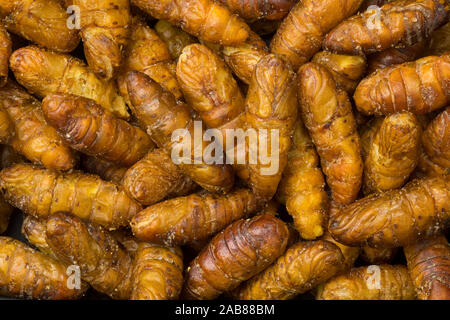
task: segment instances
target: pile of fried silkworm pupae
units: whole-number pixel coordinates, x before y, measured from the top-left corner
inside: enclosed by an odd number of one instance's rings
[[[450,0],[0,0],[0,244],[0,296],[27,299],[79,299],[91,296],[124,300],[218,299],[255,300],[313,299],[326,300],[450,300],[450,131]],[[213,139],[202,138],[184,143],[182,161],[174,161],[174,151],[186,137],[210,130],[221,133],[213,159],[200,158],[191,149],[207,154]],[[226,132],[245,132],[263,132],[252,141],[249,134],[236,146]],[[242,161],[228,161],[238,147],[243,147]],[[10,219],[22,224],[14,239]],[[270,162],[251,155],[277,154]]]

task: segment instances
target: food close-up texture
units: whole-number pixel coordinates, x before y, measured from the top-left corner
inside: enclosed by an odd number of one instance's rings
[[[67,300],[450,300],[450,0],[0,0],[0,299]]]

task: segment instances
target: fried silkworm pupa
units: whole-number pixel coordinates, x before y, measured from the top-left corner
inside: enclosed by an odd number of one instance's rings
[[[391,66],[377,71],[361,81],[354,94],[354,99],[357,109],[361,112],[368,115],[384,115],[404,111],[409,111],[418,115],[428,113],[446,106],[450,103],[450,54],[445,54],[439,57],[435,56],[424,57],[414,62],[409,62],[399,65]]]
[[[4,86],[7,82],[9,69],[8,68],[8,59],[12,52],[12,43],[9,35],[4,27],[0,25],[0,87]]]
[[[183,48],[191,44],[198,42],[197,39],[179,28],[171,24],[165,20],[159,20],[154,27],[156,32],[166,45],[173,59],[178,59],[182,52]]]
[[[331,234],[337,241],[350,246],[368,246],[376,248],[383,248],[403,246],[413,243],[423,237],[435,234],[441,230],[450,217],[450,180],[448,176],[440,176],[413,180],[400,189],[388,191],[383,193],[370,195],[353,203],[330,215],[329,228]]]
[[[266,268],[282,254],[286,247],[289,233],[285,223],[271,215],[258,215],[251,219],[236,221],[214,237],[211,241],[191,263],[187,270],[182,297],[189,299],[198,299],[209,300],[217,298],[224,292],[235,289],[240,283],[249,279]]]
[[[364,172],[363,191],[367,194],[395,189],[400,187],[406,182],[418,163],[421,145],[421,136],[422,130],[420,124],[414,115],[408,112],[391,114],[383,120],[370,145],[365,163]]]
[[[292,7],[296,2],[295,0],[225,0],[218,0],[229,8],[231,12],[235,13],[247,21],[253,21],[261,19],[272,20],[280,20],[284,18],[288,13]]]
[[[68,24],[71,20],[69,15],[61,5],[58,0],[0,0],[0,13],[8,31],[19,35],[39,45],[56,51],[65,52],[71,52],[77,47],[80,41],[79,32],[76,28],[68,28]]]
[[[385,265],[376,265],[354,268],[346,274],[337,276],[319,287],[318,293],[316,298],[319,300],[414,300],[416,297],[413,284],[406,267],[401,265]]]
[[[325,66],[329,72],[330,71],[338,87],[350,94],[353,93],[366,70],[367,66],[366,59],[360,56],[342,55],[325,51],[321,51],[314,55],[312,62]]]
[[[93,100],[79,96],[64,94],[53,94],[46,97],[43,101],[42,107],[44,115],[48,123],[53,126],[63,139],[69,145],[74,149],[89,155],[98,157],[104,160],[111,161],[123,166],[129,166],[135,163],[139,160],[149,151],[153,149],[154,145],[149,136],[141,129],[133,126],[124,120],[117,118],[108,111],[104,109]]]
[[[172,93],[178,100],[183,98],[181,90],[177,82],[176,75],[176,64],[171,55],[168,47],[153,29],[147,26],[144,20],[134,17],[130,39],[125,49],[122,66],[117,78],[117,83],[121,94],[127,101],[128,105],[130,105],[126,81],[127,73],[133,70],[143,72],[153,80],[161,85],[166,90]]]
[[[433,32],[430,38],[429,45],[427,52],[428,55],[441,55],[449,51],[450,45],[450,22],[449,22]]]
[[[130,100],[132,104],[131,108],[140,125],[149,135],[156,144],[161,148],[172,155],[172,159],[179,159],[178,164],[183,172],[194,181],[205,189],[212,192],[226,192],[230,190],[234,182],[234,175],[231,166],[222,164],[208,164],[200,159],[194,159],[194,151],[199,149],[203,152],[208,144],[204,140],[198,145],[194,145],[194,139],[183,139],[187,136],[194,137],[195,118],[190,109],[186,104],[180,102],[178,103],[173,95],[166,91],[159,85],[144,74],[136,71],[131,71],[127,77],[127,84]],[[174,131],[184,133],[175,140],[173,135]],[[181,149],[185,149],[190,150],[185,154],[181,155]]]
[[[123,50],[129,40],[131,19],[130,6],[129,0],[72,0],[72,5],[77,6],[80,12],[80,34],[83,42],[84,52],[88,64],[92,70],[100,79],[109,80],[113,78],[117,73],[120,67],[123,56]]]
[[[0,295],[19,298],[34,299],[60,300],[77,299],[83,296],[88,287],[83,281],[78,288],[69,288],[70,279],[66,272],[67,266],[60,262],[42,253],[31,248],[19,241],[9,237],[0,237]]]
[[[295,74],[288,63],[275,55],[271,54],[261,59],[255,67],[252,79],[247,93],[245,114],[246,120],[246,129],[257,131],[257,141],[248,143],[248,153],[249,159],[246,166],[248,171],[248,184],[255,194],[264,199],[271,199],[275,194],[287,161],[287,156],[291,143],[291,137],[294,131],[294,127],[297,117],[297,111],[298,105],[296,93],[296,85],[297,79]],[[252,158],[258,154],[259,160],[252,163]],[[261,162],[261,155],[271,158]]]
[[[294,298],[297,295],[308,291],[331,278],[339,271],[344,260],[344,258],[339,248],[334,244],[330,242],[322,240],[315,241],[302,241],[293,245],[272,265],[260,273],[237,288],[233,293],[233,297],[239,300],[285,300]]]
[[[72,169],[75,165],[76,159],[73,152],[63,141],[54,128],[47,124],[42,111],[40,102],[17,85],[15,83],[9,82],[6,86],[0,89],[0,105],[3,110],[7,112],[9,119],[13,122],[15,130],[13,138],[8,142],[18,153],[22,154],[30,161],[41,164],[47,168],[64,171]]]
[[[314,0],[304,0],[298,2],[291,10],[278,29],[270,44],[271,52],[277,54],[281,55],[292,64],[295,70],[310,59],[321,48],[323,39],[327,33],[342,21],[356,12],[363,0],[347,0],[341,1],[327,0],[318,2]]]
[[[4,199],[3,195],[0,195],[0,234],[4,233],[7,229],[9,224],[10,217],[14,210],[14,208]]]
[[[306,129],[300,119],[298,119],[295,126],[293,138],[293,144],[288,153],[287,165],[279,185],[277,193],[277,198],[281,203],[285,204],[288,212],[293,218],[295,227],[299,232],[303,239],[310,240],[322,236],[326,222],[329,203],[327,194],[324,189],[325,185],[323,174],[319,167],[319,159],[313,143]]]
[[[150,152],[126,171],[123,177],[122,185],[126,193],[132,198],[144,205],[151,205],[165,199],[179,196],[183,196],[196,189],[197,185],[188,177],[184,175],[180,168],[173,163],[169,155],[163,149],[156,149]]]
[[[31,245],[35,247],[41,252],[53,258],[57,259],[47,242],[46,231],[46,220],[36,218],[30,215],[24,215],[22,224],[21,229],[22,234]]]
[[[334,244],[339,247],[344,258],[343,264],[341,266],[341,271],[344,272],[348,271],[352,268],[354,267],[355,262],[358,258],[360,254],[361,248],[357,247],[350,247],[336,241],[331,235],[328,230],[327,230],[321,239],[321,240],[325,240]]]
[[[11,55],[10,62],[10,68],[14,73],[16,80],[30,92],[42,98],[53,93],[64,93],[77,95],[92,99],[118,117],[123,118],[128,118],[129,116],[124,99],[120,96],[114,82],[112,81],[105,81],[98,79],[88,66],[83,61],[66,54],[58,53],[50,51],[34,46],[27,46],[17,50]]]
[[[51,214],[58,211],[67,211],[87,221],[99,224],[107,228],[112,229],[127,225],[130,220],[142,207],[136,202],[128,197],[122,189],[115,184],[101,180],[98,176],[78,172],[63,174],[28,164],[17,164],[0,171],[0,187],[3,191],[7,201],[26,213],[45,220]]]
[[[153,205],[141,211],[134,217],[130,223],[134,234],[139,240],[168,245],[182,245],[207,239],[221,230],[234,221],[242,218],[246,218],[260,209],[261,209],[261,203],[249,189],[239,189],[235,191],[225,195],[202,193],[170,199]]]
[[[159,246],[146,243],[140,243],[133,259],[132,284],[131,282],[132,292],[130,298],[132,300],[172,300],[177,299],[181,291],[183,284],[183,265],[182,252],[180,248]]]
[[[298,95],[302,118],[317,149],[321,162],[322,168],[332,192],[332,200],[339,204],[344,205],[352,203],[356,198],[360,189],[362,179],[363,167],[361,156],[361,148],[359,136],[357,132],[351,104],[346,93],[337,88],[330,72],[323,66],[313,63],[309,63],[302,66],[298,72]]]
[[[415,287],[418,298],[422,300],[450,300],[450,246],[445,236],[436,236],[422,241],[404,248],[404,252],[407,260],[408,268],[411,277]]]
[[[384,5],[380,8],[371,8],[360,14],[352,17],[339,24],[336,28],[329,32],[324,41],[324,48],[329,51],[344,54],[364,55],[385,50],[395,46],[398,47],[410,46],[430,36],[431,32],[446,22],[446,17],[449,11],[449,4],[444,0],[399,0]]]
[[[9,142],[14,136],[15,132],[15,126],[12,120],[11,120],[7,111],[1,108],[0,109],[0,143],[4,144]]]
[[[188,33],[206,41],[227,45],[236,45],[243,42],[247,39],[250,28],[236,15],[232,14],[228,8],[212,0],[194,0],[190,1],[178,0],[159,1],[147,0],[132,0],[131,3],[150,15],[158,19],[163,19],[176,26],[179,27]]]
[[[365,263],[370,265],[379,264],[387,264],[391,263],[394,259],[398,251],[398,248],[377,248],[365,247],[361,249],[360,256],[361,260]]]
[[[106,231],[102,227],[95,224],[85,224],[79,218],[64,212],[56,212],[48,217],[46,225],[46,232],[47,242],[50,248],[60,261],[68,265],[75,265],[79,266],[82,279],[90,284],[95,290],[108,295],[114,299],[129,299],[132,287],[131,284],[132,260],[126,250]]]
[[[96,158],[96,157],[85,155],[81,155],[81,163],[82,169],[88,173],[94,174],[98,175],[101,179],[115,183],[121,185],[124,176],[128,169],[125,167],[119,166],[115,163]]]

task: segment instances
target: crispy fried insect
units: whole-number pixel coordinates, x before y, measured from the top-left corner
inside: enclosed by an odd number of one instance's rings
[[[192,262],[187,270],[184,289],[184,298],[191,299],[213,299],[218,297],[221,293],[235,289],[239,284],[257,274],[266,268],[282,254],[286,248],[288,236],[288,229],[282,221],[270,215],[264,214],[246,220],[242,219],[235,222],[213,238],[210,242]]]
[[[327,178],[327,182],[332,191],[332,198],[337,204],[345,205],[353,202],[356,198],[361,185],[363,167],[360,154],[361,150],[359,135],[356,130],[356,125],[350,102],[346,93],[337,88],[330,72],[324,67],[314,63],[308,63],[300,68],[298,72],[299,83],[298,90],[301,115],[315,145],[321,161],[322,169]]]
[[[4,144],[9,142],[14,136],[15,132],[15,128],[14,124],[10,118],[7,111],[3,109],[0,109],[0,143]]]
[[[244,19],[248,21],[252,21],[261,19],[274,20],[279,20],[284,18],[288,13],[292,7],[296,2],[296,0],[218,0],[222,3],[228,7],[230,11],[237,14]]]
[[[175,198],[158,203],[146,208],[135,216],[130,223],[134,234],[140,240],[169,245],[181,245],[207,239],[221,230],[234,221],[242,218],[246,218],[263,207],[261,203],[250,190],[244,189],[239,189],[226,195],[220,195],[205,193],[193,194],[188,196]]]
[[[122,184],[125,191],[129,196],[144,205],[151,205],[167,198],[183,196],[196,189],[196,185],[189,177],[185,176],[179,167],[173,163],[169,155],[163,149],[157,149],[150,152],[142,159],[129,168],[124,175]]]
[[[8,68],[8,61],[10,54],[11,56],[12,48],[12,43],[8,33],[7,32],[1,24],[0,26],[0,87],[4,86],[7,82],[9,69]]]
[[[444,0],[399,0],[384,5],[380,8],[371,8],[360,14],[352,17],[340,24],[327,35],[324,41],[324,48],[329,51],[344,54],[351,54],[362,55],[382,51],[394,46],[399,47],[410,46],[428,37],[434,29],[445,23],[447,15],[449,11],[449,4]]]
[[[131,300],[170,300],[177,299],[181,291],[183,284],[183,267],[182,252],[180,248],[165,247],[144,243],[140,244],[133,260],[132,287]]]
[[[443,171],[450,172],[450,107],[448,107],[443,111],[437,115],[435,119],[431,121],[424,132],[422,139],[424,150],[430,161],[434,164],[440,167]]]
[[[138,203],[128,197],[122,189],[115,184],[103,181],[99,177],[78,172],[63,174],[28,164],[17,164],[0,172],[0,186],[3,191],[8,202],[25,212],[38,218],[46,218],[51,214],[58,211],[67,211],[85,220],[94,222],[111,229],[127,225],[132,216],[142,209]]]
[[[176,64],[173,60],[168,47],[166,45],[154,30],[147,26],[146,22],[138,18],[133,18],[132,30],[129,42],[125,50],[123,64],[117,79],[118,86],[122,96],[127,100],[128,105],[130,105],[126,81],[127,73],[133,70],[143,72],[153,80],[161,85],[166,90],[172,93],[178,99],[182,99],[182,93],[176,78]]]
[[[370,265],[377,264],[387,264],[391,263],[394,259],[398,251],[398,248],[377,248],[365,247],[361,249],[360,256],[361,260],[366,263]]]
[[[325,240],[334,244],[339,247],[340,250],[344,258],[343,264],[341,266],[341,271],[345,272],[350,270],[354,266],[355,262],[359,256],[360,254],[361,249],[358,247],[350,247],[336,241],[331,235],[328,230],[327,230],[321,239],[321,240]]]
[[[179,28],[174,26],[165,20],[159,20],[154,27],[156,32],[166,45],[173,59],[178,59],[182,52],[183,48],[191,44],[198,42],[197,39]]]
[[[0,146],[0,168],[7,168],[13,165],[13,164],[26,162],[26,159],[20,154],[15,151],[11,146],[7,145],[4,145]]]
[[[7,112],[11,121],[14,123],[15,131],[14,137],[8,143],[18,152],[22,154],[30,161],[41,164],[50,169],[63,170],[71,170],[74,166],[76,161],[72,151],[63,141],[59,136],[55,129],[46,123],[41,108],[41,103],[14,83],[9,82],[6,86],[0,89],[0,107]]]
[[[319,288],[317,296],[317,300],[414,300],[416,296],[414,291],[414,287],[406,267],[401,265],[376,265],[354,268],[346,274],[341,275],[333,278]]]
[[[211,42],[227,45],[236,45],[245,41],[248,37],[249,27],[237,16],[232,14],[228,8],[212,0],[193,0],[189,1],[179,0],[165,0],[161,1],[145,0],[131,0],[131,3],[150,15],[158,19],[163,19],[200,39]]]
[[[277,56],[270,54],[261,59],[255,67],[253,75],[246,98],[246,130],[252,129],[258,132],[256,141],[248,143],[248,157],[258,155],[259,159],[254,165],[249,157],[247,168],[248,172],[248,184],[256,195],[264,199],[271,199],[275,194],[284,169],[287,162],[287,154],[291,145],[291,138],[296,120],[298,104],[296,94],[296,75],[292,70],[289,64]],[[265,164],[261,161],[261,155],[271,158]],[[263,145],[267,144],[267,151],[263,151]],[[264,136],[264,129],[268,136]]]
[[[63,93],[79,95],[94,100],[104,108],[121,118],[128,118],[129,116],[124,99],[120,96],[113,81],[104,81],[97,78],[84,62],[67,54],[63,54],[50,51],[34,46],[28,46],[19,49],[14,52],[10,59],[10,66],[18,82],[26,88],[32,93],[42,98],[53,93]]]
[[[422,300],[450,300],[450,246],[445,236],[439,236],[430,238],[404,248],[404,252],[406,257],[410,274],[415,287],[418,298]]]
[[[450,22],[449,22],[438,29],[437,29],[433,32],[430,38],[429,45],[429,47],[427,51],[428,55],[441,55],[449,51],[450,45]]]
[[[415,114],[424,114],[443,107],[450,103],[450,54],[439,57],[433,56],[423,58],[416,61],[393,66],[382,69],[377,72],[362,80],[355,91],[354,98],[358,110],[366,114],[384,115],[397,112],[405,111],[409,111]]]
[[[293,138],[293,144],[288,154],[287,166],[284,172],[278,188],[277,197],[280,202],[286,205],[287,210],[294,220],[294,224],[303,239],[314,239],[321,236],[324,232],[325,223],[327,218],[328,204],[328,197],[324,189],[325,185],[323,175],[319,167],[319,159],[313,143],[306,129],[300,119],[298,119],[295,126]]]
[[[47,242],[46,231],[46,220],[38,219],[30,215],[24,215],[23,221],[22,223],[21,232],[28,242],[35,247],[40,251],[53,258],[57,259],[55,255],[50,247]]]
[[[361,147],[361,151],[363,159],[366,159],[369,153],[371,146],[372,148],[373,141],[383,122],[384,118],[385,117],[375,117],[371,119],[366,123],[366,124],[361,127],[359,131],[360,135]]]
[[[372,54],[368,56],[368,66],[367,73],[370,74],[376,71],[376,70],[385,68],[392,65],[401,64],[407,62],[414,61],[420,58],[424,52],[427,45],[427,41],[423,40],[411,46],[403,48],[390,48],[383,51]]]
[[[66,266],[60,262],[53,259],[31,248],[19,241],[9,237],[0,237],[0,294],[3,296],[8,296],[20,298],[35,299],[63,300],[80,298],[88,288],[87,283],[82,282],[79,289],[68,287],[69,278],[66,274]]]
[[[80,9],[80,16],[81,37],[83,41],[84,51],[87,62],[94,73],[100,78],[105,80],[109,80],[113,78],[119,69],[123,58],[123,50],[129,40],[130,32],[131,17],[129,0],[72,0],[72,4]]]
[[[425,236],[435,234],[441,230],[446,222],[450,217],[450,180],[448,176],[430,177],[411,181],[401,189],[393,190],[379,194],[374,194],[357,201],[350,205],[330,215],[329,229],[333,237],[341,243],[352,246],[362,246],[366,245],[377,248],[397,247],[407,245]]]
[[[330,0],[324,1],[304,0],[298,2],[291,10],[278,29],[271,42],[271,53],[280,54],[292,64],[295,69],[308,61],[321,48],[323,39],[328,32],[342,21],[356,12],[363,0],[342,0],[336,1]]]
[[[131,292],[131,283],[132,259],[123,247],[107,232],[102,227],[95,224],[85,224],[79,218],[63,212],[57,212],[48,217],[46,225],[46,232],[47,242],[51,249],[60,261],[68,265],[79,265],[82,279],[87,282],[96,290],[106,294],[115,299],[129,299]]]
[[[83,169],[88,173],[94,174],[98,175],[101,179],[115,183],[121,185],[124,176],[128,169],[125,167],[119,166],[115,163],[106,161],[95,157],[86,155],[81,155],[81,164]]]
[[[180,146],[189,150],[199,149],[199,146],[194,146],[194,139],[181,139],[187,135],[194,137],[194,118],[189,107],[183,103],[177,103],[173,95],[165,91],[156,83],[143,73],[132,71],[127,75],[127,82],[128,90],[132,104],[132,111],[138,120],[142,128],[146,130],[156,144],[167,152],[171,152],[176,157],[180,157],[181,151],[178,150]],[[195,152],[188,152],[186,161],[182,161],[179,165],[183,172],[193,180],[208,191],[219,192],[225,192],[231,189],[234,181],[234,175],[231,167],[227,165],[206,164],[202,160],[200,164],[196,164],[193,157]],[[176,130],[183,133],[179,140],[172,141],[173,132]],[[204,140],[201,150],[202,154],[207,144]]]
[[[13,213],[14,209],[10,204],[6,202],[3,196],[4,195],[0,195],[0,234],[4,233],[8,227],[11,214]]]
[[[325,51],[321,51],[314,55],[312,62],[325,66],[330,71],[338,87],[350,94],[353,93],[366,70],[367,66],[366,59],[360,56],[340,55]]]
[[[0,16],[6,24],[6,28],[11,32],[19,35],[41,46],[54,50],[64,52],[69,52],[74,50],[78,45],[80,40],[77,28],[68,28],[69,15],[61,5],[58,0],[0,0]]]
[[[290,247],[274,264],[239,287],[233,292],[233,296],[237,299],[242,300],[285,300],[294,298],[296,295],[307,292],[319,284],[326,281],[338,272],[344,260],[344,258],[340,250],[337,246],[330,242],[322,240],[315,241],[302,241]]]
[[[93,100],[79,96],[64,94],[53,94],[46,97],[43,101],[42,107],[44,115],[48,123],[54,127],[67,144],[73,148],[86,154],[100,158],[108,161],[112,161],[119,165],[128,166],[134,164],[144,156],[149,150],[153,149],[154,145],[149,136],[142,130],[134,126],[123,120],[117,118],[108,111],[104,109]]]
[[[420,124],[414,115],[408,112],[396,113],[386,117],[382,122],[370,145],[367,156],[365,160],[363,190],[367,194],[395,189],[400,187],[405,183],[416,166],[418,162],[421,145],[420,141],[422,132]]]

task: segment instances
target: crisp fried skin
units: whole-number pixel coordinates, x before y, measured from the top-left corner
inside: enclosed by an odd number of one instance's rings
[[[450,300],[450,246],[445,236],[437,236],[439,237],[430,238],[404,248],[404,252],[406,257],[410,274],[415,287],[418,298],[422,300]]]
[[[180,168],[173,163],[169,155],[163,149],[156,149],[148,154],[143,158],[127,170],[124,175],[122,184],[125,191],[129,196],[144,205],[151,205],[167,198],[183,196],[195,190],[197,185],[188,177],[184,175]]]
[[[222,3],[228,7],[230,11],[237,14],[244,19],[248,21],[252,21],[261,19],[274,20],[279,20],[284,18],[288,13],[292,7],[296,2],[295,0],[218,0]]]
[[[46,220],[39,219],[34,217],[30,215],[24,215],[21,230],[22,234],[31,245],[35,247],[40,251],[53,258],[57,259],[55,255],[50,247],[47,242],[46,231]]]
[[[440,176],[413,180],[406,185],[402,189],[394,190],[379,194],[374,194],[357,201],[350,205],[330,215],[329,229],[333,237],[344,244],[352,246],[362,246],[366,245],[377,248],[397,247],[407,245],[425,236],[435,234],[441,230],[450,217],[450,180],[448,176]]]
[[[6,202],[3,195],[0,195],[0,234],[4,233],[7,229],[9,224],[9,220],[12,213],[13,213],[14,209],[10,204]]]
[[[364,267],[354,268],[346,274],[341,275],[333,278],[319,288],[317,296],[317,300],[414,300],[415,296],[414,287],[406,267],[401,265],[388,265],[373,265]]]
[[[368,56],[368,66],[367,73],[370,74],[378,70],[378,69],[382,69],[392,65],[401,64],[407,62],[414,61],[420,58],[424,52],[427,45],[427,41],[423,40],[411,46],[403,48],[390,48],[383,51],[372,54]]]
[[[99,177],[78,172],[64,174],[27,164],[17,164],[0,172],[0,186],[9,202],[26,213],[39,218],[45,218],[56,211],[67,211],[87,221],[91,221],[112,229],[127,225],[132,216],[142,209],[138,203],[128,197],[122,189],[115,184],[103,181]]]
[[[322,240],[315,241],[302,241],[290,247],[274,264],[239,287],[233,292],[233,296],[237,299],[242,300],[285,300],[294,298],[296,295],[307,292],[319,284],[326,281],[338,272],[344,260],[344,258],[340,250],[337,246],[330,242]]]
[[[26,88],[32,93],[42,98],[53,93],[64,93],[77,95],[92,99],[94,100],[104,108],[121,118],[128,118],[129,116],[124,99],[120,96],[113,81],[104,81],[97,78],[84,62],[67,54],[63,54],[50,51],[34,46],[28,46],[19,49],[14,52],[10,59],[10,66],[18,82]]]
[[[20,298],[33,299],[63,300],[80,298],[89,287],[82,281],[80,289],[69,289],[67,285],[70,278],[66,274],[66,266],[60,262],[53,259],[44,254],[32,249],[20,241],[7,237],[0,237],[0,295]]]
[[[145,243],[140,243],[133,260],[132,287],[131,300],[172,300],[177,299],[181,291],[183,284],[183,266],[182,253],[181,249],[154,245]]]
[[[163,19],[191,34],[203,40],[226,45],[236,45],[243,42],[247,39],[250,28],[236,15],[233,15],[228,8],[212,0],[193,0],[189,1],[179,0],[163,0],[159,1],[147,0],[131,0],[131,3],[150,15],[158,19]]]
[[[380,264],[387,264],[391,263],[394,259],[398,251],[398,248],[377,248],[365,247],[361,249],[360,256],[361,260],[365,263],[369,265]]]
[[[72,151],[63,141],[59,136],[55,129],[46,123],[41,108],[41,103],[14,83],[9,82],[6,86],[0,89],[0,106],[8,113],[9,117],[14,124],[15,130],[14,137],[8,142],[16,151],[22,154],[30,161],[41,164],[50,169],[63,170],[69,170],[74,167],[76,160]]]
[[[80,40],[77,29],[68,29],[67,24],[70,19],[69,15],[61,5],[58,0],[0,0],[0,17],[2,17],[8,31],[19,35],[39,45],[56,51],[67,52],[73,51],[77,46]]]
[[[10,142],[11,140],[14,136],[15,132],[15,126],[13,122],[10,118],[7,111],[2,108],[0,108],[0,143],[4,144]]]
[[[328,34],[325,39],[323,45],[326,50],[343,54],[368,54],[385,50],[395,46],[398,47],[410,46],[427,38],[433,30],[437,28],[446,21],[446,17],[449,11],[449,6],[446,0],[400,0],[384,5],[378,9],[372,8],[341,23]]]
[[[359,256],[361,251],[361,248],[357,247],[353,247],[347,246],[341,243],[336,241],[331,235],[328,230],[327,230],[321,239],[321,240],[325,240],[334,244],[339,247],[340,250],[343,255],[344,259],[343,263],[341,266],[341,271],[349,271],[354,266],[355,262]]]
[[[230,190],[234,182],[234,176],[231,166],[227,165],[223,165],[207,164],[202,161],[198,165],[194,160],[194,150],[200,146],[194,146],[194,139],[187,139],[187,142],[180,137],[176,140],[172,141],[172,135],[175,130],[180,130],[189,132],[190,136],[194,137],[194,118],[189,107],[183,103],[177,103],[173,95],[163,90],[158,84],[142,73],[131,71],[127,77],[127,82],[128,90],[132,104],[132,111],[143,129],[145,129],[158,146],[177,158],[181,156],[180,147],[189,149],[190,154],[184,155],[190,158],[179,164],[184,173],[197,183],[208,191],[219,192],[226,192]],[[204,141],[201,149],[202,154],[208,143]]]
[[[424,132],[422,139],[424,150],[430,161],[448,172],[450,171],[450,107],[447,107],[446,109],[436,116],[436,118],[431,121]]]
[[[321,161],[322,169],[327,178],[327,182],[332,191],[332,199],[337,203],[343,205],[351,203],[356,199],[361,185],[363,166],[360,153],[361,149],[359,136],[356,130],[356,125],[350,102],[346,93],[337,88],[330,72],[324,67],[314,63],[308,63],[300,68],[298,72],[299,82],[298,92],[301,109],[301,115],[315,145]]]
[[[129,40],[130,32],[131,17],[129,0],[73,0],[72,4],[80,9],[80,23],[81,29],[80,34],[83,41],[84,52],[87,62],[94,73],[100,78],[105,80],[109,80],[113,78],[119,70],[123,56],[123,50]]]
[[[64,94],[53,94],[46,97],[43,101],[42,107],[44,115],[48,123],[54,127],[67,144],[73,148],[86,154],[100,158],[108,161],[112,161],[119,165],[128,166],[134,164],[143,157],[146,153],[155,147],[149,136],[142,130],[115,116],[90,99],[79,96]]]
[[[79,265],[82,279],[90,284],[95,290],[108,295],[114,299],[129,299],[131,292],[131,283],[132,259],[123,247],[106,231],[100,226],[93,224],[85,224],[79,218],[63,212],[58,212],[49,216],[46,225],[46,232],[47,242],[51,249],[59,260],[68,265]]]
[[[130,223],[134,234],[140,240],[169,245],[181,245],[207,239],[221,230],[234,221],[242,218],[246,218],[260,209],[262,205],[251,191],[246,189],[239,189],[226,195],[220,195],[204,193],[194,194],[188,196],[175,198],[158,203],[143,210],[136,215]]]
[[[295,126],[293,138],[293,144],[288,154],[287,165],[279,185],[277,193],[277,197],[279,201],[286,205],[286,209],[293,218],[295,227],[299,232],[302,238],[309,240],[322,236],[327,218],[328,204],[328,196],[324,190],[325,184],[323,175],[319,167],[319,159],[313,143],[306,129],[300,119],[298,119]]]
[[[328,0],[322,1],[308,0],[304,0],[298,2],[291,10],[278,29],[271,42],[271,52],[281,55],[291,63],[295,69],[310,60],[313,55],[321,48],[323,39],[328,32],[342,21],[356,12],[362,1],[363,0]]]
[[[8,68],[8,61],[10,54],[11,56],[12,48],[12,43],[8,33],[7,32],[1,24],[0,26],[0,87],[4,86],[7,82],[9,69]]]
[[[253,143],[250,139],[247,147],[249,158],[247,168],[249,176],[248,184],[257,195],[264,199],[271,199],[275,194],[284,169],[287,162],[287,154],[291,145],[291,140],[297,116],[296,76],[289,64],[277,56],[270,54],[261,59],[256,66],[249,87],[246,100],[246,130],[252,129],[256,131],[257,137]],[[261,154],[266,157],[270,157],[265,165],[261,160]],[[251,158],[258,154],[259,159],[253,164]],[[267,152],[263,151],[263,144],[267,144]],[[265,137],[262,130],[267,130],[267,136]]]
[[[118,166],[117,164],[96,158],[96,157],[86,155],[82,155],[81,160],[81,164],[82,168],[85,172],[98,175],[101,179],[115,183],[121,185],[124,176],[128,169],[128,168],[122,166]]]
[[[441,55],[450,50],[450,22],[449,22],[438,29],[437,29],[433,32],[430,38],[429,45],[427,52],[428,55]]]
[[[343,55],[335,54],[325,51],[321,51],[314,55],[312,62],[325,66],[330,71],[338,87],[350,94],[353,93],[362,77],[366,71],[367,66],[366,59],[360,56]]]
[[[173,59],[178,59],[182,52],[183,48],[191,44],[198,42],[195,37],[194,37],[177,27],[176,27],[165,20],[159,20],[154,27],[156,32],[166,45]]]
[[[450,101],[450,54],[439,57],[433,56],[423,58],[416,61],[393,66],[382,69],[362,80],[355,91],[354,98],[358,110],[366,114],[384,115],[397,112],[405,111],[409,111],[415,114],[424,114],[448,105]]]
[[[369,147],[367,158],[365,160],[363,189],[365,194],[369,194],[375,192],[387,191],[401,187],[407,180],[415,168],[418,162],[420,152],[421,144],[420,140],[422,131],[419,123],[414,115],[408,112],[396,113],[386,117],[382,122]]]
[[[130,104],[129,99],[126,81],[127,73],[133,70],[142,72],[158,83],[166,90],[172,93],[178,99],[182,99],[182,92],[177,82],[175,68],[176,70],[176,64],[173,59],[167,46],[154,30],[147,26],[146,22],[138,18],[133,18],[132,30],[129,42],[124,53],[124,60],[119,74],[117,78],[118,86],[122,96],[126,99],[128,104]]]
[[[187,270],[182,297],[189,299],[213,299],[218,297],[221,293],[235,289],[239,284],[257,274],[266,268],[282,254],[286,248],[288,237],[288,229],[282,221],[270,215],[264,214],[245,220],[241,219],[230,225],[220,233],[214,237],[211,241],[191,263]]]
[[[361,144],[361,151],[363,159],[366,159],[372,146],[373,140],[380,128],[382,123],[383,123],[384,117],[374,117],[361,127],[359,131]]]

